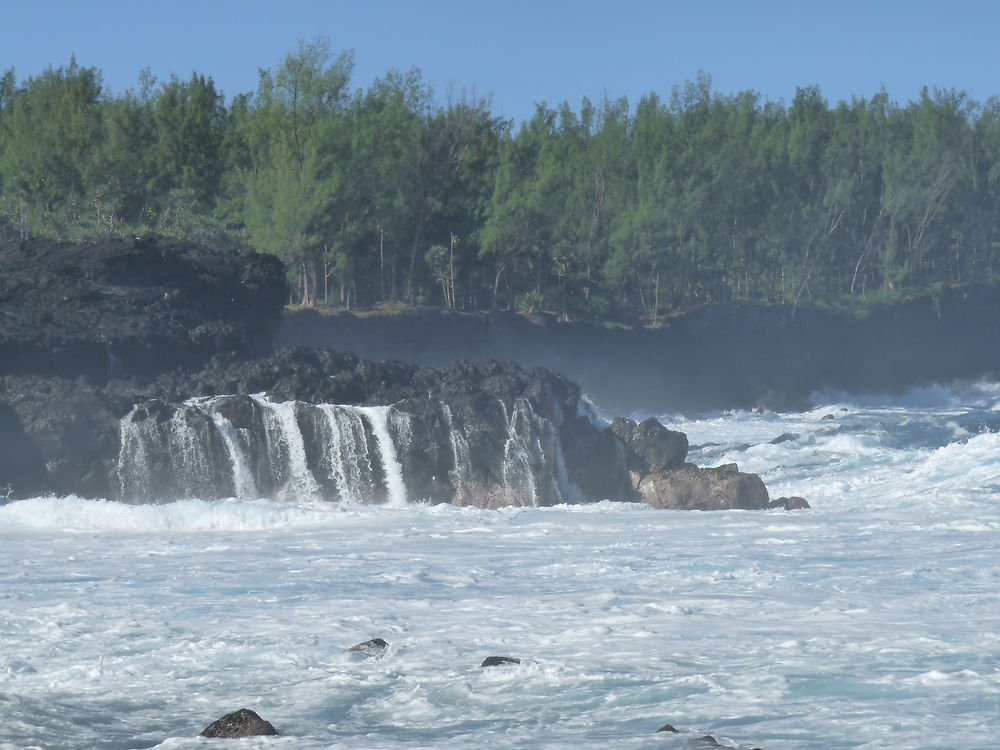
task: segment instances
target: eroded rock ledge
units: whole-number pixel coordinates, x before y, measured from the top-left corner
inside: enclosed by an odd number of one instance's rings
[[[426,368],[394,361],[373,362],[333,351],[298,347],[272,351],[286,293],[283,268],[274,258],[244,253],[219,253],[194,245],[151,238],[80,246],[41,242],[0,245],[0,493],[14,498],[52,492],[144,502],[185,497],[301,497],[352,502],[446,502],[490,507],[604,500],[641,500],[663,508],[765,508],[769,501],[761,480],[730,467],[700,469],[686,462],[687,438],[651,420],[639,424],[623,419],[604,426],[589,409],[578,386],[554,371],[493,361]]]

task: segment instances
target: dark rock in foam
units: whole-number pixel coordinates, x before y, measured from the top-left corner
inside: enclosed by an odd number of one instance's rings
[[[516,665],[521,663],[521,659],[507,656],[489,656],[484,659],[480,665],[482,668],[507,665]]]
[[[243,738],[257,736],[272,736],[278,734],[274,727],[252,710],[243,708],[224,716],[208,725],[198,736],[211,738]]]
[[[388,643],[383,638],[374,638],[357,644],[347,649],[351,652],[357,652],[369,657],[379,657],[383,655],[388,647]]]

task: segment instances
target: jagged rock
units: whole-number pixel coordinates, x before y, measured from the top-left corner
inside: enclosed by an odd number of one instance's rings
[[[771,440],[769,444],[775,445],[782,444],[782,443],[796,440],[800,437],[798,434],[786,432]]]
[[[370,657],[379,657],[383,655],[388,647],[388,643],[383,638],[375,638],[357,644],[347,649],[351,652],[358,652]]]
[[[141,239],[110,239],[85,245],[38,239],[0,245],[0,373],[86,378],[100,384],[114,377],[151,376],[181,367],[190,370],[201,366],[215,353],[226,351],[255,356],[271,350],[288,292],[281,262],[273,256],[210,249],[188,242],[150,237]]]
[[[638,489],[643,501],[657,508],[710,510],[733,509],[765,509],[768,505],[769,499],[767,491],[760,477],[754,474],[739,472],[736,464],[728,464],[714,468],[699,468],[689,462],[677,469],[645,476],[639,482]]]
[[[256,736],[269,736],[278,734],[272,725],[253,711],[245,708],[223,716],[209,725],[198,735],[211,738],[242,738]]]
[[[181,241],[149,238],[79,245],[42,241],[0,244],[0,496],[22,497],[49,492],[141,502],[180,497],[305,497],[349,502],[428,501],[487,507],[536,506],[605,499],[634,500],[641,495],[657,507],[750,507],[745,490],[731,498],[719,488],[735,480],[678,468],[687,454],[687,438],[653,421],[617,420],[613,429],[601,428],[589,413],[579,387],[554,371],[499,362],[455,362],[443,368],[425,369],[399,362],[372,362],[332,351],[298,348],[270,352],[287,292],[281,263],[271,256],[212,250]]]
[[[724,750],[738,750],[738,748],[734,746],[721,744],[716,738],[711,735],[706,735],[696,739],[696,741],[703,743],[708,746],[713,747],[721,748]],[[752,748],[752,750],[761,750],[761,748]]]
[[[796,496],[790,497],[780,497],[769,502],[766,507],[768,509],[777,509],[779,508],[787,510],[808,509],[811,507],[804,498]]]
[[[653,417],[639,423],[623,417],[618,417],[612,423],[611,430],[625,444],[628,461],[628,468],[642,475],[667,471],[681,466],[687,457],[688,443],[686,434],[668,429]]]
[[[656,731],[659,732],[663,732],[678,733],[679,731],[673,725],[669,724],[665,724]]]
[[[483,667],[488,667],[499,666],[509,664],[519,664],[522,662],[519,658],[504,656],[489,656],[483,660],[480,666]]]
[[[626,446],[610,428],[595,430],[588,416],[580,415],[564,424],[560,431],[565,459],[568,466],[573,467],[573,480],[585,498],[596,500],[605,499],[627,501],[635,500],[637,496],[627,471],[628,457]]]

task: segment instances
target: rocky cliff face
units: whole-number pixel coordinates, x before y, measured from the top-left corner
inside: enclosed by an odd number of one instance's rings
[[[458,359],[485,360],[495,358],[558,370],[580,384],[608,412],[660,411],[695,412],[708,409],[749,408],[795,409],[804,407],[811,391],[830,388],[852,391],[895,391],[911,385],[988,375],[1000,370],[1000,287],[970,284],[889,305],[862,318],[831,311],[799,307],[741,305],[706,307],[668,318],[659,329],[607,327],[586,323],[559,323],[550,315],[466,314],[434,311],[395,315],[341,313],[325,317],[309,310],[286,315],[279,341],[287,345],[329,346],[370,359],[399,359],[432,366]]]
[[[152,239],[82,245],[31,243],[0,246],[0,493],[16,497],[43,493],[76,494],[141,502],[179,498],[266,497],[401,504],[411,501],[447,502],[491,507],[642,498],[660,507],[763,507],[767,499],[725,498],[726,489],[712,483],[704,505],[686,487],[708,487],[705,471],[685,464],[687,440],[654,422],[603,425],[589,412],[578,386],[553,371],[493,361],[424,368],[396,361],[373,362],[323,349],[298,347],[271,351],[285,298],[284,269],[275,259],[253,254],[217,253],[186,243]]]
[[[0,373],[79,377],[101,384],[113,378],[149,377],[178,368],[197,369],[218,352],[258,355],[271,350],[287,294],[283,266],[274,256],[210,250],[195,244],[152,237],[147,239],[111,240],[86,245],[39,240],[0,244]]]

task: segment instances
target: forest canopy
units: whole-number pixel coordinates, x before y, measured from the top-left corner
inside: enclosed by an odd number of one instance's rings
[[[361,307],[392,301],[460,309],[541,308],[572,318],[653,318],[682,305],[739,301],[856,304],[935,284],[993,279],[1000,249],[1000,99],[978,104],[957,90],[924,89],[917,100],[898,104],[885,92],[831,104],[814,85],[798,88],[791,102],[766,100],[753,91],[717,94],[706,73],[675,87],[668,99],[652,93],[634,103],[606,97],[577,105],[540,103],[529,121],[517,124],[493,114],[489,98],[466,95],[437,98],[418,71],[390,72],[364,89],[352,88],[353,53],[336,52],[323,39],[301,44],[271,69],[261,70],[257,89],[227,101],[205,73],[159,82],[142,72],[137,87],[116,95],[103,87],[101,71],[75,62],[18,81],[13,67],[0,76],[0,239],[47,237],[77,240],[149,232],[277,254],[288,265],[295,303]]]

